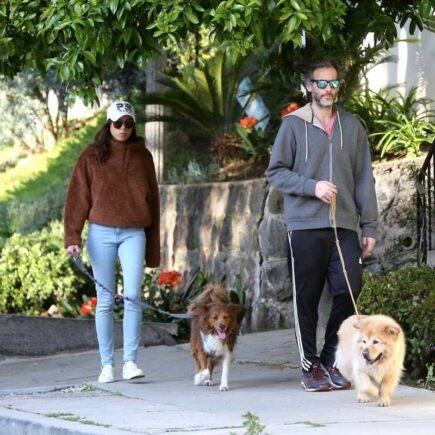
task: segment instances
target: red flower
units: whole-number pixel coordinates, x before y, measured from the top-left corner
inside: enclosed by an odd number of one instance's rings
[[[84,303],[83,303],[80,309],[80,313],[85,316],[94,316],[95,314],[92,306],[87,302],[86,302]]]
[[[80,313],[85,316],[93,316],[95,315],[94,308],[96,307],[97,303],[97,299],[96,297],[92,297],[86,301],[81,305],[80,309]]]
[[[241,119],[239,123],[244,128],[249,128],[255,126],[259,121],[257,118],[253,117],[245,117]]]
[[[167,272],[161,272],[158,277],[157,279],[157,283],[160,287],[161,286],[167,285],[173,288],[177,288],[180,283],[181,279],[181,273],[180,273],[176,271],[169,271]]]
[[[300,104],[299,104],[295,102],[292,102],[279,112],[281,117],[282,117],[300,108],[301,107]]]

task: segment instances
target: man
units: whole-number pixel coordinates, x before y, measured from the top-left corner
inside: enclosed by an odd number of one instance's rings
[[[284,210],[288,232],[289,252],[289,267],[293,282],[293,292],[295,328],[302,366],[302,387],[307,391],[325,391],[350,388],[350,384],[334,366],[337,341],[337,331],[342,321],[355,312],[337,250],[332,221],[331,200],[336,195],[336,226],[350,284],[355,300],[360,292],[362,283],[362,257],[368,255],[374,248],[376,242],[377,208],[368,139],[362,125],[355,117],[334,104],[341,83],[338,77],[338,69],[334,63],[324,60],[313,63],[308,69],[305,76],[305,87],[313,98],[310,103],[284,117],[273,147],[268,170],[268,178],[271,185],[284,194]],[[316,332],[318,320],[318,307],[325,281],[332,295],[332,307],[325,334],[325,343],[318,357],[316,345]],[[361,246],[357,231],[358,225],[362,233]]]

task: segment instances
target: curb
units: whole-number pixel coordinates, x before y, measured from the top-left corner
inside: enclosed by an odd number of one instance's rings
[[[102,434],[107,435],[126,435],[128,431],[120,431],[112,428],[100,427],[83,427],[84,425],[80,423],[65,421],[35,414],[30,414],[14,410],[9,410],[4,408],[0,410],[0,433],[4,434],[25,435],[29,434],[36,435],[98,435]]]

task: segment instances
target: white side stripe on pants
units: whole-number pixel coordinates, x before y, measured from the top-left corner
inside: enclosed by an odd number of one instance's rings
[[[308,371],[311,367],[311,362],[305,358],[304,353],[302,342],[301,333],[299,323],[297,306],[296,289],[296,285],[294,265],[294,259],[292,246],[291,239],[291,230],[288,234],[288,239],[290,250],[291,255],[292,277],[293,296],[294,314],[295,325],[296,339],[300,355],[302,368]]]

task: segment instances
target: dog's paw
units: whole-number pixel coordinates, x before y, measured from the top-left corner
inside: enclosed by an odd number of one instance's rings
[[[198,374],[195,374],[194,379],[194,385],[199,386],[201,385],[201,377],[200,373],[196,373]]]
[[[358,393],[357,395],[357,399],[359,403],[368,403],[370,400],[369,396],[367,394],[363,393]]]
[[[207,386],[213,386],[213,384],[212,380],[209,379],[203,382],[205,383],[202,385]]]
[[[229,389],[228,385],[222,384],[221,384],[218,389],[219,393],[220,392],[228,391]]]
[[[205,369],[200,372],[197,373],[194,378],[194,384],[197,386],[205,385],[209,385],[210,384],[205,383],[210,381],[210,371],[207,369]]]
[[[386,407],[390,406],[391,402],[391,401],[389,397],[380,397],[378,402],[378,406],[382,407]]]

